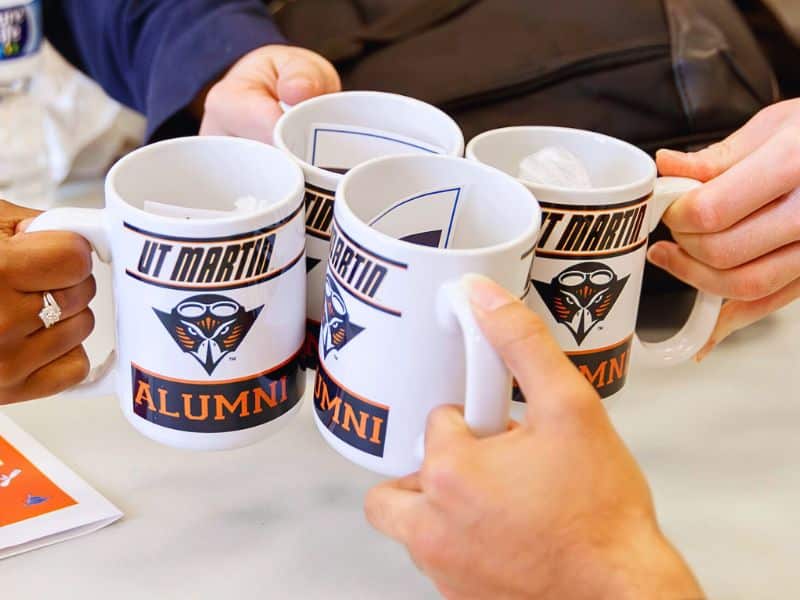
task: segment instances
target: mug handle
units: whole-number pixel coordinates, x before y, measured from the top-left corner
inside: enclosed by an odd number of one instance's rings
[[[110,237],[106,220],[106,211],[102,209],[68,208],[56,208],[43,213],[34,220],[26,231],[30,233],[44,231],[66,231],[75,233],[87,239],[100,260],[107,264],[111,263],[111,252]],[[89,374],[83,382],[59,394],[60,397],[97,397],[113,394],[114,375],[116,368],[116,352],[113,348],[101,363],[91,369]]]
[[[635,356],[637,361],[651,367],[662,367],[671,366],[690,359],[700,350],[710,337],[719,317],[723,298],[712,294],[698,291],[692,311],[686,323],[672,338],[656,343],[643,342],[634,335]],[[693,179],[677,177],[662,177],[657,179],[649,216],[649,229],[651,233],[655,230],[667,209],[679,198],[691,190],[701,186],[701,182]]]
[[[464,413],[467,425],[480,438],[504,432],[508,428],[512,391],[512,375],[496,351],[489,343],[480,328],[474,316],[466,287],[463,281],[445,283],[439,291],[438,305],[439,319],[447,331],[455,332],[460,326],[465,346],[466,370]]]

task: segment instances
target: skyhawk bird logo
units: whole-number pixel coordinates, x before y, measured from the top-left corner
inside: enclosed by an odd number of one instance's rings
[[[569,267],[554,277],[549,283],[532,280],[533,284],[558,323],[564,324],[572,333],[579,346],[596,325],[605,320],[617,301],[630,276],[620,279],[607,265],[595,262],[586,262]]]
[[[321,347],[325,358],[334,350],[339,351],[365,329],[351,322],[348,310],[344,299],[332,278],[326,275],[324,306],[320,334]]]
[[[320,259],[310,258],[312,257],[306,257],[306,263],[307,273],[308,273],[314,269],[321,261]]]
[[[263,306],[248,311],[236,301],[220,295],[205,294],[194,296],[182,301],[169,314],[153,308],[157,316],[178,345],[184,352],[192,355],[203,367],[210,376],[224,357],[237,350],[259,315]]]

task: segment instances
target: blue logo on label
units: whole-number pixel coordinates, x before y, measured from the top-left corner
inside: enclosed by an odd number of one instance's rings
[[[20,58],[35,54],[40,50],[42,42],[42,25],[41,0],[34,0],[30,2],[12,7],[0,9],[0,60]]]
[[[27,506],[33,506],[41,504],[49,500],[49,498],[45,497],[28,494],[24,504]]]
[[[339,351],[365,329],[360,326],[351,322],[348,308],[342,295],[329,274],[326,278],[323,315],[320,333],[321,349],[325,359],[333,351]]]

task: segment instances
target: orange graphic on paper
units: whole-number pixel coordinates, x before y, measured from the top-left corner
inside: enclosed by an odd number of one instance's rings
[[[63,491],[51,481],[19,452],[16,448],[0,436],[0,527],[59,510],[77,504],[75,500]]]

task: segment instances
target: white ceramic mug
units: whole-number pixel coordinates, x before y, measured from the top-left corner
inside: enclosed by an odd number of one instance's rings
[[[384,156],[410,154],[438,154],[462,156],[464,148],[463,134],[457,124],[446,114],[433,106],[412,98],[382,92],[354,91],[325,95],[309,100],[288,109],[278,122],[274,132],[275,146],[291,154],[301,167],[306,178],[308,305],[308,336],[304,362],[310,367],[316,367],[316,346],[324,291],[325,269],[331,232],[335,192],[346,171],[368,160]]]
[[[526,287],[540,220],[540,208],[523,185],[497,170],[453,157],[403,156],[373,160],[350,171],[338,188],[326,279],[319,351],[320,363],[314,388],[315,420],[326,441],[348,459],[371,470],[390,475],[402,475],[420,468],[420,453],[416,451],[431,410],[441,404],[464,404],[466,421],[478,435],[494,434],[507,428],[512,376],[476,325],[462,280],[464,274],[476,273],[490,277],[518,296]]]
[[[89,240],[100,259],[111,263],[116,315],[116,351],[76,393],[93,394],[115,393],[126,418],[139,432],[159,442],[182,448],[212,450],[244,446],[266,437],[298,412],[306,381],[298,357],[305,333],[304,209],[302,172],[287,155],[269,146],[248,140],[209,137],[176,139],[144,147],[123,158],[110,170],[105,183],[105,209],[60,208],[44,213],[34,221],[28,231],[61,230],[76,232]],[[250,196],[252,206],[235,208],[236,199]]]
[[[472,140],[467,149],[467,157],[517,176],[522,159],[547,147],[563,148],[575,155],[586,167],[594,187],[590,189],[568,189],[523,181],[542,205],[543,219],[527,296],[528,305],[547,321],[565,351],[603,397],[609,397],[622,389],[628,372],[632,347],[637,362],[658,366],[667,366],[691,359],[708,339],[720,314],[721,298],[704,293],[698,293],[691,315],[682,329],[670,339],[657,343],[641,343],[635,332],[649,234],[655,229],[667,208],[682,195],[701,184],[693,179],[666,177],[658,178],[656,166],[651,157],[631,144],[594,132],[554,127],[513,127],[484,133]]]

